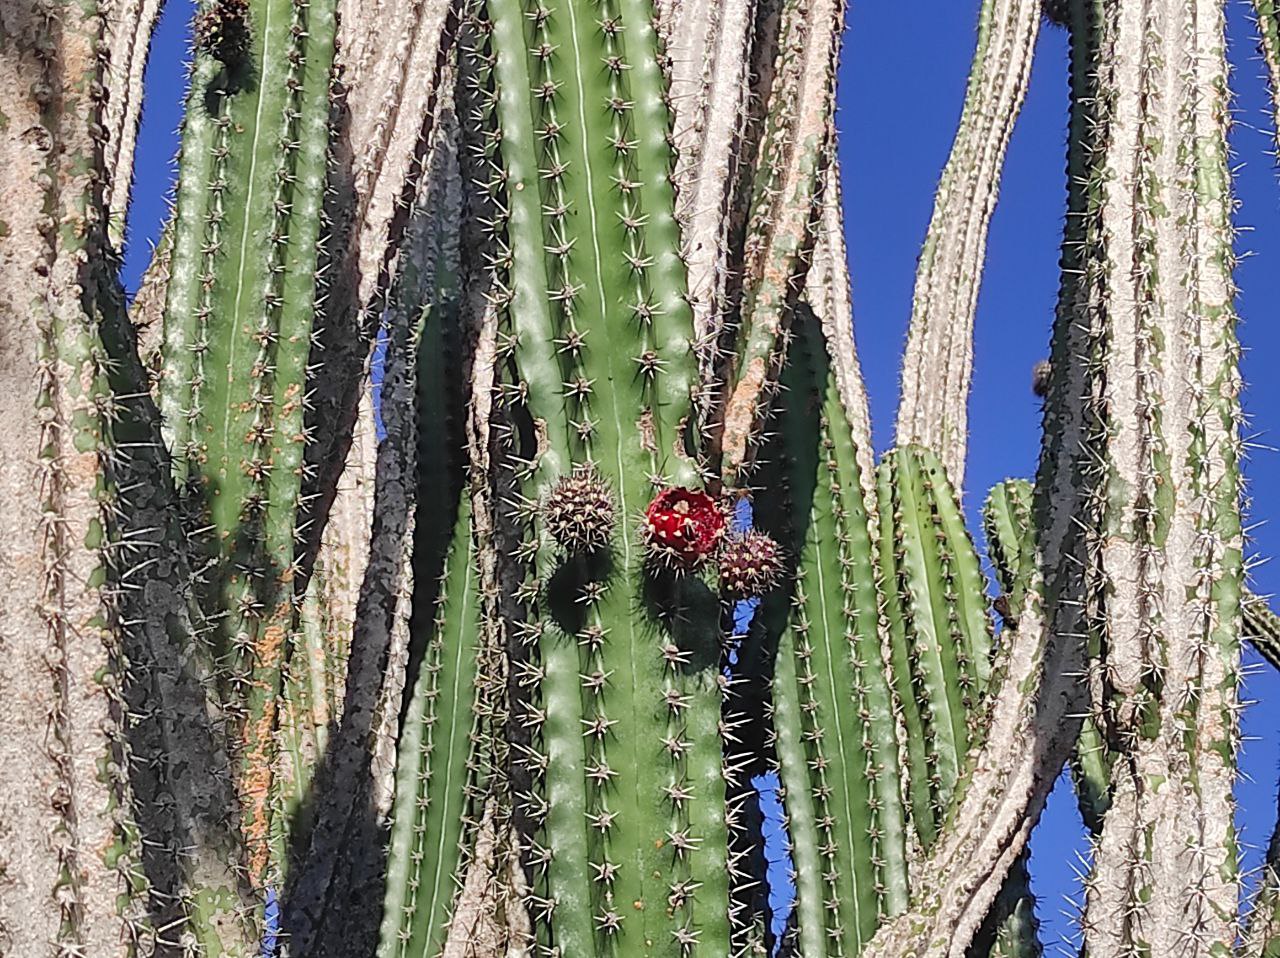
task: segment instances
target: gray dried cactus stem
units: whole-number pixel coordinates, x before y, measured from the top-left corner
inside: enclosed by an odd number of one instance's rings
[[[918,266],[908,339],[903,361],[902,396],[898,412],[897,443],[915,443],[938,452],[955,487],[962,487],[968,435],[967,409],[972,371],[975,312],[985,257],[987,232],[998,194],[1006,151],[1029,84],[1033,54],[1041,18],[1041,0],[984,0],[978,28],[978,40],[959,129],[935,199],[934,211]]]

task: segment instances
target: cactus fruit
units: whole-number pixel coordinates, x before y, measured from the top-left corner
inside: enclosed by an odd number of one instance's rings
[[[601,551],[608,547],[616,524],[614,497],[593,464],[577,464],[570,475],[561,478],[544,500],[542,509],[548,533],[569,555],[582,555]]]
[[[674,486],[663,491],[651,501],[646,510],[644,521],[644,533],[650,561],[659,567],[682,572],[696,571],[716,553],[727,526],[725,515],[718,503],[705,492]]]
[[[779,582],[784,570],[783,556],[777,541],[767,534],[752,530],[741,534],[732,534],[724,542],[717,556],[720,594],[723,598],[738,600],[760,597],[774,588]]]

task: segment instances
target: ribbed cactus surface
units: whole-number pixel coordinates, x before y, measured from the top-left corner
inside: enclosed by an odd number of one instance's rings
[[[508,464],[521,486],[507,514],[523,531],[510,559],[522,570],[514,634],[528,658],[516,666],[525,697],[513,719],[529,738],[517,748],[524,791],[515,798],[533,833],[526,854],[533,881],[529,903],[543,945],[565,954],[716,952],[727,939],[724,794],[719,737],[720,693],[716,600],[702,582],[648,565],[639,517],[660,489],[698,486],[698,471],[686,444],[696,369],[670,177],[669,124],[651,9],[646,2],[489,5],[484,13],[492,75],[493,190],[501,213],[495,254],[503,313],[501,402],[508,417]],[[550,538],[541,506],[580,464],[592,465],[616,503],[617,524],[608,550],[572,555]]]
[[[295,523],[303,475],[304,420],[329,132],[329,90],[336,28],[334,2],[208,0],[196,17],[196,54],[183,136],[172,256],[165,314],[160,404],[177,479],[190,501],[192,528],[205,538],[208,567],[203,604],[215,627],[224,699],[239,723],[238,784],[245,806],[244,828],[254,880],[262,883],[283,860],[287,823],[272,821],[275,798],[276,726],[283,669],[290,645],[299,572]]]
[[[756,510],[756,523],[784,543],[795,568],[789,587],[766,596],[759,614],[770,642],[777,647],[772,699],[777,750],[795,866],[798,946],[802,955],[857,954],[885,917],[906,907],[908,818],[904,805],[897,712],[881,644],[878,556],[869,530],[854,447],[820,331],[811,317],[793,329],[777,428],[781,439],[768,452],[781,460],[764,471],[777,495],[761,498]]]

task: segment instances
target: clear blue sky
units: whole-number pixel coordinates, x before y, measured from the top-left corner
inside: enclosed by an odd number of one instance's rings
[[[907,324],[917,254],[929,219],[934,187],[950,148],[974,43],[978,2],[851,0],[840,85],[838,115],[859,353],[870,392],[877,450],[890,445],[897,398],[899,360]],[[979,305],[968,480],[970,513],[977,511],[985,490],[1001,478],[1033,472],[1039,445],[1039,411],[1029,387],[1031,365],[1045,354],[1058,281],[1057,266],[1065,193],[1066,41],[1064,32],[1047,27],[1040,38],[1030,95],[1016,131],[992,228],[987,270]],[[1280,524],[1269,521],[1280,505],[1280,441],[1275,421],[1280,415],[1280,181],[1270,157],[1265,89],[1245,0],[1230,0],[1231,59],[1235,66],[1236,120],[1234,135],[1242,260],[1238,274],[1246,380],[1245,406],[1255,447],[1246,468],[1251,492],[1252,553],[1259,558],[1280,554]],[[134,289],[165,215],[183,90],[190,0],[168,0],[148,69],[147,92],[125,261],[125,286]],[[1259,701],[1245,713],[1244,778],[1238,788],[1247,867],[1257,867],[1273,823],[1279,754],[1280,680],[1251,653],[1247,696]],[[1068,897],[1078,895],[1076,856],[1086,848],[1069,783],[1060,782],[1033,840],[1033,879],[1049,955],[1072,935]],[[1262,563],[1254,571],[1254,589],[1265,594],[1280,592],[1280,566]]]

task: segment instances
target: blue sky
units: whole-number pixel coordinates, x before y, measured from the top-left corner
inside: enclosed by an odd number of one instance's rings
[[[838,116],[859,354],[870,392],[877,451],[890,446],[897,399],[899,362],[909,314],[916,259],[932,207],[934,187],[951,145],[974,45],[978,2],[851,0],[841,74]],[[1045,355],[1058,281],[1057,266],[1065,197],[1066,33],[1048,26],[1041,34],[1029,97],[1014,137],[991,235],[987,269],[978,311],[967,506],[973,515],[988,487],[1005,477],[1033,472],[1039,446],[1039,411],[1029,386],[1033,362]],[[1280,376],[1274,371],[1280,348],[1280,185],[1271,156],[1265,87],[1245,0],[1229,0],[1231,59],[1235,66],[1236,124],[1233,132],[1242,260],[1238,273],[1247,387],[1244,400],[1254,447],[1246,467],[1251,495],[1252,553],[1260,558],[1280,554],[1280,525],[1268,521],[1280,504],[1280,441],[1273,421],[1280,412]],[[151,56],[124,270],[126,288],[135,289],[167,211],[183,92],[190,0],[168,0]],[[1247,866],[1256,868],[1274,821],[1276,779],[1280,761],[1280,679],[1250,652],[1246,697],[1258,700],[1245,716],[1244,776],[1238,788]],[[1033,840],[1033,879],[1049,955],[1072,935],[1068,897],[1078,893],[1077,856],[1086,849],[1069,784],[1060,782]],[[1254,569],[1254,589],[1264,594],[1280,593],[1280,566],[1263,563]]]

